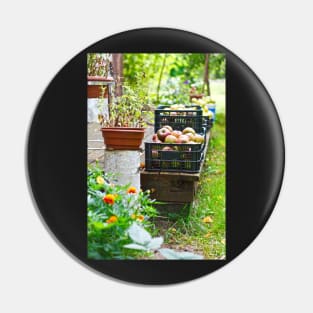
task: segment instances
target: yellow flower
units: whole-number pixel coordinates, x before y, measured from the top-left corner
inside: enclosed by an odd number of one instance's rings
[[[144,216],[143,215],[139,215],[138,217],[137,215],[137,220],[141,222],[144,220]]]
[[[115,216],[111,216],[107,221],[106,219],[106,223],[108,223],[108,224],[117,222],[118,218]]]
[[[212,223],[213,221],[213,219],[209,216],[206,217],[202,219],[204,220],[201,220],[205,223]]]
[[[104,178],[100,176],[99,175],[96,179],[96,181],[99,185],[103,185],[105,182]]]
[[[132,214],[131,217],[132,219],[136,219],[136,214]]]

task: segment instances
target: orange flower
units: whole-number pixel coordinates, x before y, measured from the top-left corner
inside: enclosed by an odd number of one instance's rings
[[[106,219],[106,223],[108,223],[108,224],[117,222],[118,218],[115,216],[111,216],[107,221]]]
[[[130,194],[135,194],[137,191],[135,187],[132,186],[128,188],[127,193]]]
[[[108,204],[113,205],[115,201],[115,196],[111,194],[108,194],[104,196],[103,201]]]
[[[137,220],[141,222],[144,220],[144,216],[143,215],[139,215],[138,217],[137,215]]]

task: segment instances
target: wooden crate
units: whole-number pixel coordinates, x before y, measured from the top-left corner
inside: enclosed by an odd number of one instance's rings
[[[141,171],[141,186],[142,190],[151,190],[151,198],[152,198],[165,203],[162,207],[167,208],[172,211],[175,206],[176,210],[183,207],[187,204],[189,204],[194,201],[203,165],[203,162],[202,162],[199,173],[191,173],[169,172],[155,172]],[[210,133],[208,133],[207,136],[206,146],[204,151],[204,155],[206,155],[209,143]]]

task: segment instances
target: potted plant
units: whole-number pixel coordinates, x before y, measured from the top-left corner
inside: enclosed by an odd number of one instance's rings
[[[107,149],[122,150],[139,150],[143,137],[144,137],[145,125],[142,115],[143,108],[147,101],[147,89],[143,82],[144,75],[142,75],[142,79],[136,79],[135,83],[131,86],[128,84],[122,84],[122,95],[113,99],[109,108],[109,116],[104,116],[100,122],[102,127],[101,129],[105,144]]]
[[[106,98],[108,95],[108,90],[104,84],[113,80],[110,74],[110,54],[104,53],[88,53],[87,56],[87,78],[88,84],[87,95],[88,99],[95,98]]]

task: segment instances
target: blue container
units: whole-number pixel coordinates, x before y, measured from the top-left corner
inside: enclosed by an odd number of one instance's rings
[[[210,110],[213,114],[213,122],[215,122],[216,118],[216,105],[214,104],[209,104],[208,106],[209,112]]]

